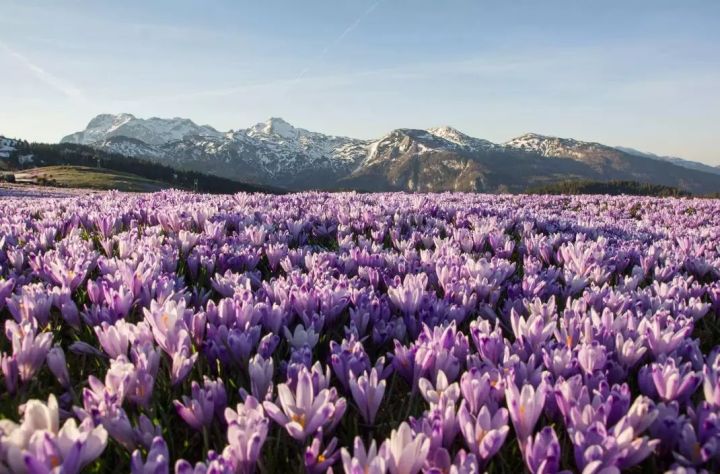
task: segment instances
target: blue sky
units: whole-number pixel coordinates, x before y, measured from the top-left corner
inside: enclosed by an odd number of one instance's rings
[[[305,129],[371,139],[399,127],[425,128],[447,124],[478,137],[500,142],[529,131],[603,142],[720,165],[717,143],[720,127],[720,1],[611,0],[599,1],[422,0],[242,1],[62,1],[2,0],[0,23],[0,134],[54,142],[65,134],[81,129],[99,112],[129,112],[138,116],[187,117],[223,130],[246,127],[275,115]]]

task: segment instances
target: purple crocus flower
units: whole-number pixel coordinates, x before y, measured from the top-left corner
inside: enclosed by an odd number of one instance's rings
[[[130,360],[134,366],[133,383],[128,394],[128,398],[135,403],[144,407],[148,406],[153,393],[155,382],[158,376],[158,372],[161,358],[161,351],[149,342],[142,342],[137,341],[130,351]],[[125,360],[125,356],[119,356],[117,360]]]
[[[15,294],[6,299],[7,307],[15,320],[19,323],[35,320],[41,328],[48,323],[53,302],[53,296],[43,284],[29,284],[22,287],[20,294]]]
[[[273,359],[269,357],[265,358],[257,353],[248,363],[248,370],[250,378],[251,388],[252,395],[259,400],[264,400],[270,397],[272,394],[274,367]]]
[[[422,433],[416,434],[406,422],[402,422],[398,429],[392,431],[390,437],[383,444],[380,451],[386,461],[387,467],[391,474],[416,474],[420,471],[428,456],[430,447],[430,440]]]
[[[518,314],[514,308],[511,312],[511,322],[514,333],[518,341],[526,345],[534,351],[539,349],[552,334],[555,329],[556,325],[555,321],[551,320],[546,320],[542,314],[531,314],[526,318]]]
[[[291,332],[286,326],[284,329],[284,333],[287,340],[291,347],[297,349],[305,347],[314,348],[318,341],[320,336],[312,327],[306,329],[301,323],[295,327],[294,332]]]
[[[670,358],[662,364],[652,364],[651,371],[654,384],[658,394],[664,401],[670,401],[677,400],[682,402],[689,398],[695,391],[701,383],[701,377],[699,373],[693,371],[690,362],[686,363],[678,367],[674,359]]]
[[[76,341],[71,344],[68,348],[71,353],[84,355],[89,356],[102,358],[106,358],[105,354],[104,354],[93,346],[83,341]]]
[[[591,375],[596,371],[604,368],[607,360],[606,351],[605,347],[601,345],[598,341],[594,341],[589,344],[580,344],[577,356],[580,366],[586,374]]]
[[[319,428],[328,427],[343,414],[345,407],[343,398],[336,401],[335,389],[323,389],[316,392],[313,385],[310,371],[303,367],[298,374],[296,390],[292,392],[287,384],[278,384],[279,407],[274,403],[267,401],[262,404],[268,414],[275,422],[284,427],[292,437],[299,441],[303,441],[310,435],[314,434]]]
[[[164,474],[169,472],[169,467],[170,457],[167,445],[161,436],[157,436],[153,440],[145,460],[143,458],[140,450],[134,451],[131,458],[130,468],[132,474]]]
[[[450,384],[444,372],[439,370],[436,376],[436,381],[435,388],[428,379],[420,378],[418,382],[419,389],[422,396],[430,404],[431,408],[438,406],[446,407],[449,404],[454,405],[460,396],[460,388],[457,382]]]
[[[157,344],[167,353],[171,355],[175,352],[177,348],[174,343],[178,338],[175,334],[181,331],[189,332],[186,321],[190,317],[190,313],[185,307],[185,303],[182,299],[178,301],[172,300],[168,300],[163,303],[152,301],[150,305],[150,309],[144,309],[145,319],[152,329],[153,335]]]
[[[110,358],[115,358],[121,355],[127,355],[129,345],[131,341],[135,339],[135,326],[123,320],[119,320],[113,326],[104,321],[98,326],[93,327],[101,347]]]
[[[518,389],[514,382],[508,379],[506,391],[505,391],[508,409],[518,440],[522,447],[525,443],[526,439],[533,433],[535,425],[543,411],[546,395],[546,389],[544,383],[536,388],[528,384],[523,385],[521,390]]]
[[[152,447],[154,439],[162,435],[161,431],[162,431],[161,427],[154,424],[146,415],[142,414],[139,418],[135,431],[135,436],[139,444],[149,449]]]
[[[383,456],[378,454],[378,450],[375,440],[371,441],[367,451],[361,439],[358,435],[354,440],[353,445],[353,455],[345,448],[340,449],[344,471],[348,474],[385,474],[386,470],[386,462]]]
[[[64,321],[74,328],[79,330],[81,323],[80,312],[75,302],[71,299],[69,294],[62,294],[56,298],[55,305],[59,307],[61,315]]]
[[[236,411],[229,408],[225,409],[225,418],[228,425],[227,435],[228,439],[228,444],[223,453],[223,457],[229,461],[235,468],[235,472],[245,473],[249,474],[253,472],[260,455],[261,450],[266,440],[269,426],[269,421],[265,414],[263,407],[254,397],[248,396],[243,403],[237,405]]]
[[[1,438],[2,444],[0,452],[4,454],[11,472],[51,472],[59,468],[58,472],[78,473],[103,452],[107,442],[107,432],[103,426],[95,426],[91,419],[87,417],[79,426],[74,418],[67,419],[61,428],[59,421],[59,410],[56,398],[51,394],[47,403],[33,399],[25,404],[22,422],[18,425],[12,423],[3,425]]]
[[[367,371],[357,378],[351,371],[349,381],[350,388],[353,398],[364,421],[369,424],[373,424],[384,395],[386,386],[386,381],[379,378],[378,369],[373,367],[368,375]]]
[[[666,355],[670,353],[678,347],[689,336],[692,331],[692,326],[679,324],[679,321],[675,321],[664,312],[653,317],[652,321],[647,324],[646,329],[647,345],[655,356]]]
[[[4,309],[6,305],[6,299],[12,294],[15,284],[15,278],[7,278],[0,281],[0,311]]]
[[[188,375],[198,357],[198,353],[191,354],[191,340],[186,320],[192,313],[185,309],[185,303],[183,299],[178,302],[168,299],[162,304],[152,301],[150,310],[144,309],[146,320],[152,329],[153,335],[157,343],[172,359],[171,372],[171,379],[173,384],[178,384]]]
[[[649,432],[652,437],[660,441],[659,448],[661,455],[666,455],[674,451],[676,447],[681,429],[685,421],[684,417],[680,415],[679,406],[677,402],[660,403],[656,406],[658,414],[657,417],[649,428]]]
[[[332,438],[323,450],[322,443],[322,428],[315,435],[310,446],[306,448],[304,459],[305,468],[307,473],[314,474],[320,474],[326,472],[332,465],[336,463],[340,456],[340,451],[337,450],[337,438]]]
[[[17,389],[19,381],[19,372],[17,360],[14,356],[5,354],[0,354],[0,368],[2,371],[6,388],[9,394],[14,394]]]
[[[330,341],[330,349],[331,353],[330,358],[331,365],[335,374],[345,390],[349,390],[349,373],[359,374],[370,368],[370,362],[368,357],[361,342],[357,341],[353,335],[348,338],[343,338],[341,345],[334,341]]]
[[[414,315],[418,310],[422,302],[428,282],[427,274],[421,273],[415,275],[411,274],[407,274],[401,282],[399,277],[397,277],[394,286],[388,289],[388,296],[393,304],[405,315]]]
[[[108,309],[114,320],[118,320],[127,316],[130,312],[135,301],[133,295],[132,291],[127,289],[124,285],[119,285],[119,289],[111,288],[107,288],[104,293],[105,299]]]
[[[462,433],[468,447],[483,465],[501,448],[509,431],[508,420],[508,411],[504,408],[500,408],[493,415],[485,405],[479,411],[478,415],[474,416],[469,410],[465,401],[463,401],[458,412],[458,422]]]
[[[635,338],[627,337],[620,332],[615,335],[615,344],[618,360],[625,368],[629,369],[635,366],[645,353],[647,349],[644,345],[643,339],[637,336]]]
[[[476,367],[472,367],[461,376],[460,383],[460,389],[463,397],[466,402],[471,413],[477,414],[482,406],[487,405],[492,411],[496,408],[497,402],[504,398],[504,389],[505,381],[497,370],[482,371]]]
[[[35,323],[34,322],[25,321],[19,324],[8,319],[5,323],[5,331],[6,337],[10,340],[12,347],[12,355],[17,365],[19,378],[23,383],[31,380],[44,364],[52,343],[52,334],[48,332],[38,334]]]
[[[70,387],[70,379],[68,371],[64,352],[60,346],[56,346],[49,350],[47,357],[47,365],[62,387],[66,389]]]
[[[68,289],[73,292],[78,288],[85,278],[90,262],[83,264],[83,262],[77,262],[73,265],[70,261],[67,261],[56,254],[50,260],[46,254],[45,273],[50,280]]]
[[[581,425],[579,429],[571,428],[567,431],[575,447],[575,460],[579,468],[591,472],[599,472],[600,468],[607,466],[614,466],[620,469],[626,469],[639,463],[652,453],[661,440],[651,440],[646,436],[642,436],[643,432],[650,427],[657,417],[657,412],[651,400],[639,395],[631,406],[627,413],[611,427],[607,427],[602,420],[592,421],[585,426]]]
[[[210,381],[206,378],[204,387],[202,387],[194,380],[191,385],[191,397],[183,396],[181,402],[175,400],[173,403],[180,417],[193,428],[199,431],[208,426],[212,423],[214,414],[216,413],[215,402],[215,398],[223,398],[217,402],[222,406],[221,410],[224,410],[225,398],[225,392],[223,387],[221,390],[211,386]]]
[[[546,426],[535,435],[533,439],[529,439],[525,448],[525,463],[532,474],[553,474],[559,472],[560,462],[560,445],[556,434],[552,427]]]
[[[720,408],[720,350],[715,350],[708,358],[706,363],[703,368],[704,383],[703,388],[705,400],[716,408]]]
[[[483,361],[494,366],[501,364],[506,352],[506,341],[499,326],[492,327],[489,321],[485,320],[475,320],[470,323],[470,333],[478,353]]]
[[[471,453],[468,454],[464,449],[460,449],[456,455],[452,466],[449,467],[449,472],[453,474],[472,474],[480,472],[480,465],[475,455]]]

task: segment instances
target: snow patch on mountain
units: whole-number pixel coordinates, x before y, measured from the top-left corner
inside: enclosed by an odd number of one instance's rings
[[[327,135],[293,127],[287,122],[280,118],[270,118],[269,120],[257,124],[245,130],[240,130],[234,134],[234,141],[245,142],[249,141],[256,146],[263,146],[271,153],[263,153],[266,159],[278,159],[282,161],[289,161],[302,160],[309,163],[327,162],[327,166],[343,168],[354,164],[364,157],[368,141],[350,138]]]
[[[600,152],[614,149],[600,143],[580,141],[573,139],[548,136],[532,133],[527,133],[504,143],[504,146],[538,154],[545,157],[563,157],[568,158],[581,159],[589,152]]]
[[[264,122],[259,123],[251,127],[247,131],[247,135],[257,137],[269,137],[273,136],[282,138],[283,139],[291,139],[296,138],[298,134],[298,130],[290,124],[281,118],[273,117]]]
[[[219,136],[220,132],[209,126],[200,126],[188,119],[179,118],[165,119],[154,117],[147,119],[140,119],[130,114],[124,113],[115,115],[109,114],[101,114],[91,120],[85,130],[67,136],[62,139],[60,143],[71,143],[93,145],[113,136],[122,136],[139,140],[151,145],[161,145],[170,141],[183,139],[190,136]]]
[[[17,140],[11,139],[1,136],[0,137],[0,158],[6,159],[10,157],[12,153],[16,152]]]
[[[93,146],[103,149],[107,151],[120,154],[131,157],[137,157],[160,158],[165,154],[159,147],[148,144],[141,140],[124,136],[111,136],[93,144]]]
[[[412,152],[422,155],[437,152],[457,152],[472,153],[486,150],[502,148],[502,146],[483,139],[472,137],[448,126],[425,129],[398,129],[391,132],[380,139],[370,143],[366,159],[361,163],[360,168],[372,166],[382,162],[394,162],[405,153]]]
[[[431,128],[427,130],[428,133],[454,144],[461,148],[473,150],[495,148],[499,146],[487,140],[475,138],[463,133],[452,127],[446,126],[441,127]]]

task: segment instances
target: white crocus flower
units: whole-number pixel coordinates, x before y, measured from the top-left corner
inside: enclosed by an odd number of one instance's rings
[[[415,434],[409,425],[404,421],[397,430],[393,430],[389,439],[384,442],[381,450],[387,462],[387,466],[391,474],[417,474],[421,469],[427,457],[430,446],[430,440],[423,434]]]
[[[291,346],[296,349],[307,346],[311,349],[316,345],[319,339],[319,334],[316,334],[313,328],[305,329],[300,323],[295,329],[292,334],[286,326],[284,329],[285,336]]]

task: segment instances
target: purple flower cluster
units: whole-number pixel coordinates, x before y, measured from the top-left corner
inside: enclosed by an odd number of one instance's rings
[[[589,196],[585,197],[373,194],[322,194],[209,196],[171,191],[149,195],[116,193],[0,199],[0,317],[4,331],[0,350],[0,472],[74,473],[86,469],[160,473],[336,472],[409,474],[502,471],[610,473],[632,468],[684,472],[718,472],[720,460],[720,203],[712,200]]]

